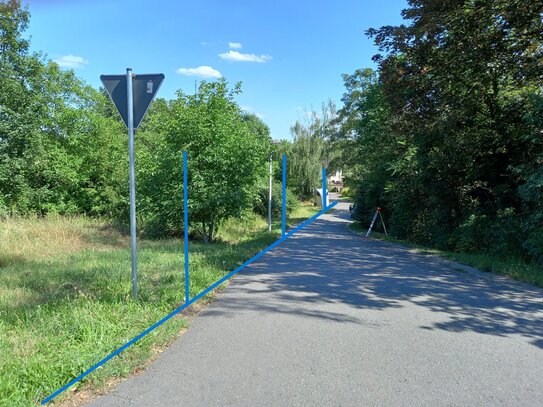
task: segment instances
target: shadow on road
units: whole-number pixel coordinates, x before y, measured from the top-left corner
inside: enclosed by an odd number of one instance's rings
[[[411,253],[408,248],[364,239],[347,230],[346,211],[338,210],[332,214],[326,215],[288,240],[262,260],[250,266],[236,279],[228,291],[247,294],[244,301],[225,301],[222,306],[209,310],[209,315],[221,314],[227,318],[230,312],[245,310],[294,314],[304,317],[328,319],[342,323],[367,324],[367,322],[339,313],[324,312],[323,304],[340,303],[355,308],[380,310],[405,307],[407,302],[444,315],[444,321],[428,326],[418,326],[422,329],[456,332],[468,331],[497,336],[522,335],[538,348],[543,348],[543,290],[512,282],[501,282],[453,269],[451,264],[438,257]],[[259,293],[270,293],[264,296],[254,295]],[[255,273],[259,283],[255,284]],[[305,306],[298,306],[301,300]]]

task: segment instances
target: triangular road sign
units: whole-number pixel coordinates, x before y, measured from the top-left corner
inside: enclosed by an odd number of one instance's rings
[[[133,92],[133,108],[134,128],[138,128],[150,104],[164,79],[164,74],[132,74]],[[128,121],[127,114],[128,110],[127,105],[127,75],[101,75],[100,79],[116,107],[124,122],[128,127]]]

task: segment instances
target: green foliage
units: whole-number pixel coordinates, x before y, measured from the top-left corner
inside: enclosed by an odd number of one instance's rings
[[[77,79],[72,71],[62,71],[55,63],[46,61],[38,54],[29,54],[29,43],[20,36],[28,24],[29,12],[22,9],[18,0],[0,4],[0,121],[0,217],[15,213],[20,214],[70,213],[111,214],[115,212],[122,195],[121,181],[125,174],[120,169],[119,162],[123,162],[124,138],[119,134],[120,127],[115,120],[104,117],[102,113],[105,102],[103,96]]]
[[[311,197],[315,188],[319,188],[322,183],[322,166],[326,167],[331,171],[334,167],[329,165],[335,157],[337,151],[331,147],[332,121],[336,114],[334,105],[330,102],[326,105],[323,105],[322,112],[319,116],[316,112],[311,112],[306,124],[298,121],[291,128],[291,132],[293,136],[293,142],[288,148],[287,180],[288,184],[295,192],[300,199],[307,199]]]
[[[342,197],[353,198],[353,190],[349,187],[344,187],[341,191],[341,195]]]
[[[189,213],[189,221],[199,232],[205,241],[212,241],[214,233],[221,222],[231,216],[237,216],[252,205],[257,193],[257,184],[260,178],[265,176],[266,164],[269,152],[269,144],[262,142],[263,135],[252,132],[233,98],[240,90],[239,85],[229,90],[225,80],[211,83],[202,82],[196,95],[187,95],[179,90],[177,99],[151,112],[150,123],[145,131],[156,134],[143,136],[145,140],[154,138],[155,149],[145,161],[140,174],[141,213],[145,228],[167,234],[179,234],[182,229],[183,192],[182,151],[188,151]]]
[[[128,215],[127,143],[125,129],[104,89],[98,91],[86,85],[71,71],[61,70],[57,64],[29,51],[29,42],[22,37],[31,17],[18,1],[0,2],[0,157],[0,217],[37,214],[41,216],[49,213],[107,215],[126,222]],[[257,184],[265,175],[265,162],[270,150],[269,128],[257,116],[241,112],[233,98],[241,91],[239,85],[230,90],[224,80],[216,83],[202,83],[196,95],[185,95],[180,91],[174,101],[156,100],[136,136],[136,149],[139,223],[148,234],[159,236],[179,234],[182,229],[182,151],[186,149],[189,154],[190,207],[191,223],[206,241],[211,241],[221,221],[252,207],[258,191]]]
[[[41,219],[0,221],[0,254],[17,254],[4,264],[0,255],[0,406],[32,406],[58,389],[94,363],[160,319],[184,301],[183,277],[178,265],[183,264],[182,244],[177,239],[139,240],[139,301],[135,302],[131,297],[129,237],[103,222],[86,218],[45,217]],[[193,297],[274,241],[276,235],[264,232],[266,224],[262,218],[253,214],[241,219],[229,219],[219,230],[220,242],[210,246],[196,242],[191,244],[191,293]],[[125,377],[138,370],[162,348],[179,335],[181,329],[187,326],[186,318],[174,318],[82,381],[74,388],[98,390],[105,387],[112,378]],[[59,399],[71,394],[67,391]]]
[[[242,113],[242,120],[245,122],[249,129],[250,133],[254,135],[259,138],[262,142],[266,144],[270,144],[271,142],[270,130],[267,124],[262,121],[257,115],[248,113]]]
[[[268,217],[268,212],[269,186],[260,187],[258,194],[253,207],[254,212],[266,218]],[[272,216],[277,217],[281,216],[282,206],[282,188],[281,184],[275,183],[272,186]],[[288,216],[299,208],[299,202],[295,195],[291,192],[290,188],[287,188],[286,204]]]
[[[543,23],[540,16],[541,2],[473,0],[462,2],[444,2],[436,0],[411,0],[403,14],[407,24],[368,30],[382,53],[374,58],[379,64],[379,76],[367,69],[344,76],[346,91],[338,118],[339,125],[338,140],[349,152],[348,156],[358,183],[356,199],[359,218],[366,218],[375,206],[381,206],[392,233],[398,237],[452,250],[493,253],[510,253],[530,259],[541,259],[541,239],[543,184],[542,179],[543,137],[543,96],[539,62],[543,54]]]

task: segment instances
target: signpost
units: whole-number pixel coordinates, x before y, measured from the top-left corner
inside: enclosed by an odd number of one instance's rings
[[[136,230],[135,183],[134,142],[134,130],[138,128],[150,104],[157,92],[164,78],[164,74],[151,74],[137,75],[133,74],[131,68],[127,68],[126,75],[101,75],[100,79],[128,129],[129,153],[130,205],[131,252],[132,290],[133,296],[137,301],[137,283]]]

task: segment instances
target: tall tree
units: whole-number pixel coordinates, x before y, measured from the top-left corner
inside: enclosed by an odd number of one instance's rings
[[[445,2],[437,0],[409,0],[409,8],[402,13],[409,24],[368,30],[383,53],[375,58],[379,65],[383,96],[391,114],[390,128],[393,133],[404,138],[408,159],[394,163],[395,176],[389,189],[393,203],[393,218],[401,235],[447,247],[469,250],[518,250],[523,245],[520,236],[538,233],[541,206],[525,200],[541,193],[534,184],[543,148],[540,122],[532,119],[541,115],[541,58],[543,54],[543,1],[459,0]],[[520,190],[531,191],[528,195],[520,194]]]
[[[298,120],[291,128],[291,133],[293,137],[292,143],[289,147],[289,163],[287,167],[288,177],[288,183],[300,198],[306,199],[312,195],[315,188],[319,188],[321,184],[321,170],[323,166],[328,167],[336,156],[336,152],[332,148],[331,140],[334,129],[334,124],[333,120],[336,115],[335,105],[331,102],[323,105],[321,113],[311,112],[306,113],[307,119],[305,122]]]
[[[0,2],[0,115],[0,215],[56,212],[63,213],[112,213],[121,191],[117,189],[118,163],[118,147],[121,140],[115,132],[118,127],[113,120],[102,117],[104,98],[77,78],[73,72],[61,70],[56,63],[48,61],[40,55],[29,53],[29,41],[23,38],[23,34],[29,23],[29,12],[17,1]]]

